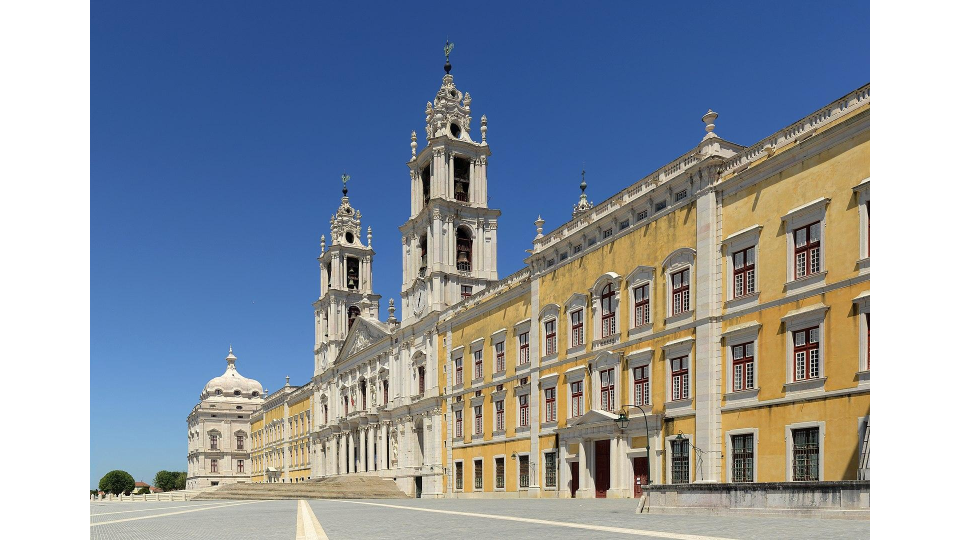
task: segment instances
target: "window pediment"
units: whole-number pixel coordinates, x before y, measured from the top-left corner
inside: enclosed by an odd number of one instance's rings
[[[599,295],[602,288],[608,284],[613,283],[616,289],[618,289],[623,277],[614,272],[606,272],[597,279],[591,289],[594,295]]]
[[[542,320],[550,316],[558,316],[560,311],[560,307],[556,304],[548,304],[542,308],[539,314],[539,319]]]
[[[661,266],[664,272],[666,273],[682,267],[695,264],[696,251],[692,248],[687,247],[683,247],[674,251],[665,258]]]
[[[668,357],[691,352],[695,341],[694,337],[684,337],[667,343],[662,346],[663,350]]]
[[[608,351],[606,351],[599,354],[592,362],[595,367],[599,368],[613,366],[619,364],[619,354],[615,354]]]
[[[587,296],[583,294],[579,293],[573,293],[570,297],[565,303],[564,306],[567,311],[571,311],[577,308],[581,308],[586,306],[587,300]]]
[[[791,210],[782,216],[781,220],[786,223],[792,228],[791,224],[796,224],[799,220],[816,217],[821,219],[825,214],[826,206],[831,202],[830,198],[822,197]]]
[[[652,281],[652,280],[657,270],[653,267],[647,266],[639,266],[631,272],[626,278],[627,283],[631,285],[638,285],[646,281]]]

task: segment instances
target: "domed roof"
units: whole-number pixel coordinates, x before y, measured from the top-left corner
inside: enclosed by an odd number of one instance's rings
[[[227,358],[227,368],[224,374],[209,381],[206,385],[200,399],[211,397],[228,397],[261,398],[263,393],[263,388],[258,381],[244,377],[238,372],[235,366],[236,358],[233,353],[231,345]]]

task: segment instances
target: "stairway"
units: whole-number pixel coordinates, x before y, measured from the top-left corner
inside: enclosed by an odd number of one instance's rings
[[[192,500],[218,500],[222,499],[239,500],[308,499],[386,499],[407,498],[394,481],[376,476],[356,476],[350,475],[320,478],[298,483],[238,483],[222,485],[215,490],[205,491],[196,495]]]

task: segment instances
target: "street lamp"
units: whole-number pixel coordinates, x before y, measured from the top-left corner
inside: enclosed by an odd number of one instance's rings
[[[650,452],[650,439],[648,422],[645,411],[639,406],[635,407],[640,410],[643,415],[644,419],[646,435],[646,447],[648,462],[648,477],[649,475],[649,464],[652,459]],[[614,421],[617,426],[622,430],[625,430],[629,422],[628,408],[624,407],[619,412],[618,417]]]

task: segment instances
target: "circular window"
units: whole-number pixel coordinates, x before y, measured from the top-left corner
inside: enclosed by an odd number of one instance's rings
[[[353,243],[354,241],[354,236],[351,232],[347,232],[345,235],[345,239],[347,243]]]
[[[454,123],[450,125],[450,132],[454,137],[459,138],[460,138],[461,134],[461,128],[456,124]]]
[[[240,396],[241,395],[241,391],[240,390],[236,390],[232,393],[236,396]]]
[[[257,397],[259,396],[259,392],[255,391],[251,393],[253,397]]]
[[[237,411],[238,410],[241,410],[242,408],[242,406],[236,406]]]
[[[215,393],[215,394],[219,396],[222,395],[222,390],[218,389],[217,389]]]

